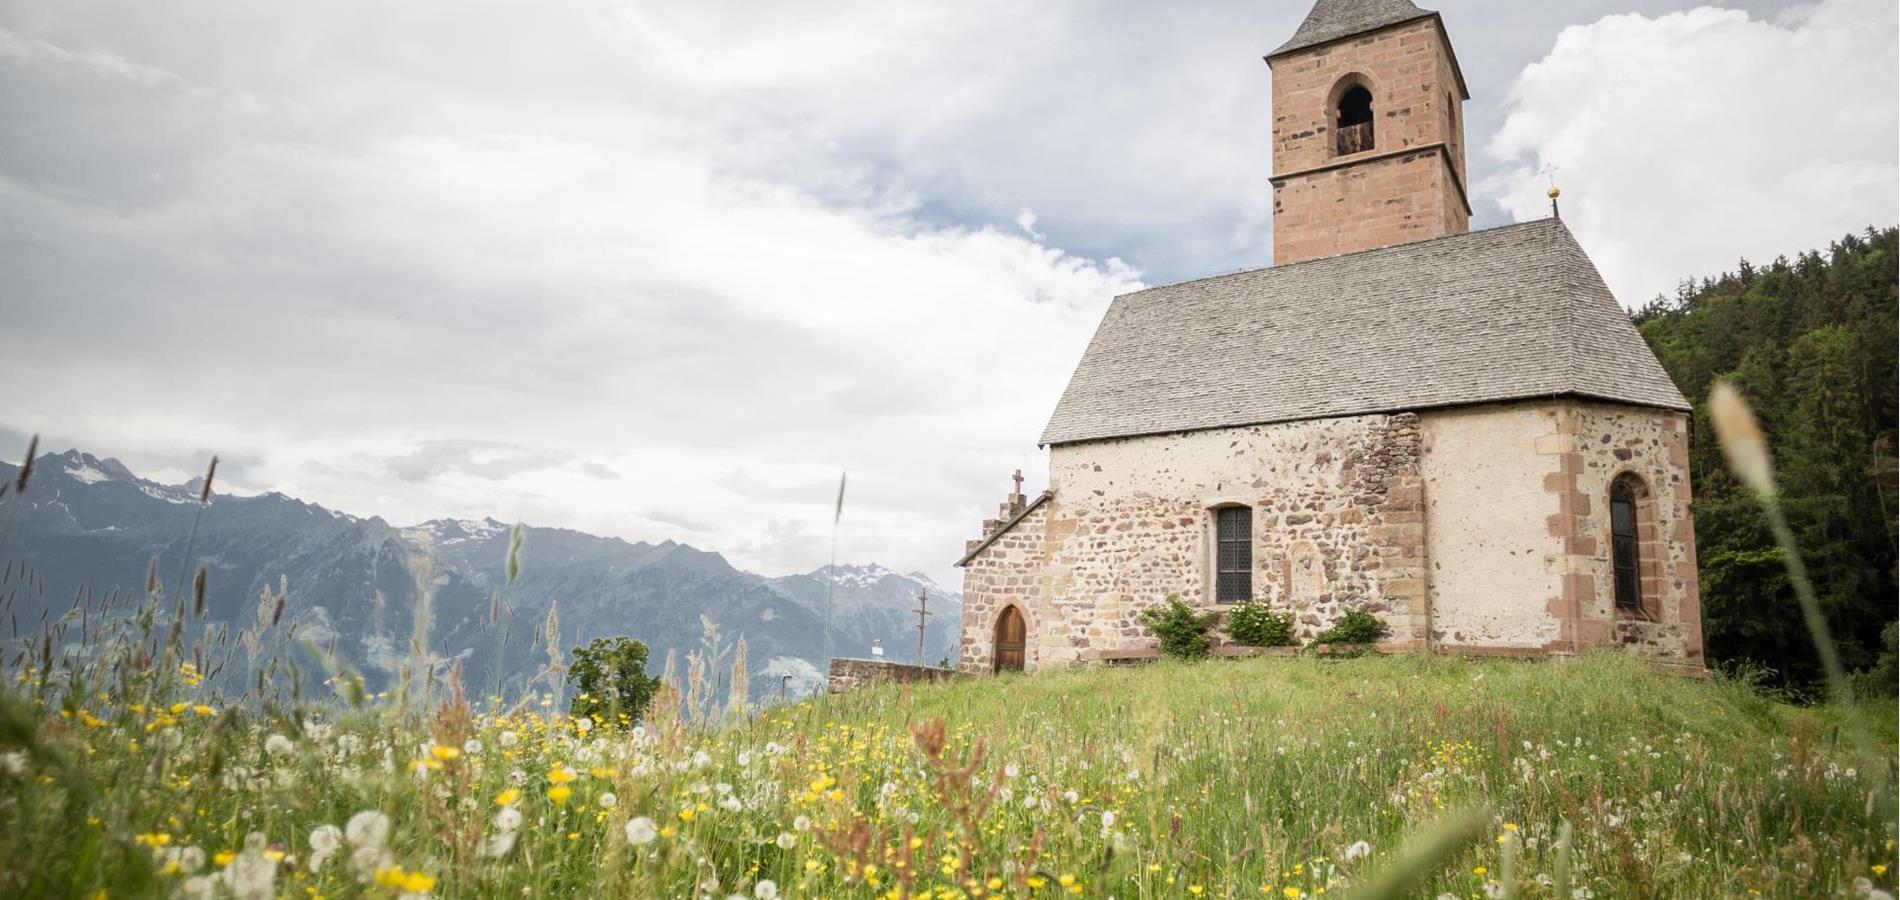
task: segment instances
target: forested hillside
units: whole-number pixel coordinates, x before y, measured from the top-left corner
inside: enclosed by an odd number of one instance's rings
[[[1845,236],[1827,249],[1757,267],[1744,259],[1732,273],[1683,285],[1674,299],[1660,297],[1635,316],[1637,325],[1696,409],[1691,461],[1707,650],[1712,664],[1729,669],[1753,663],[1773,670],[1772,682],[1803,693],[1816,686],[1819,666],[1761,509],[1726,469],[1703,407],[1713,381],[1730,378],[1753,404],[1772,442],[1785,506],[1848,666],[1876,670],[1863,681],[1893,691],[1896,505],[1896,228]]]

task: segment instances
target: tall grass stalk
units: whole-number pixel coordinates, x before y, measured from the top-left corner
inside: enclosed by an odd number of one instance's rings
[[[1712,389],[1708,405],[1711,420],[1731,470],[1749,488],[1761,505],[1777,543],[1809,635],[1822,664],[1832,703],[1837,707],[1864,766],[1877,773],[1880,780],[1874,799],[1884,818],[1894,820],[1898,803],[1892,789],[1892,765],[1880,757],[1868,725],[1857,710],[1853,688],[1818,600],[1795,537],[1783,511],[1769,446],[1751,407],[1734,386],[1723,381]]]
[[[185,580],[190,568],[195,550],[195,542],[198,535],[203,516],[211,498],[214,478],[218,463],[218,457],[214,455],[210,461],[201,488],[197,506],[181,562],[181,566],[174,593],[183,596]]]

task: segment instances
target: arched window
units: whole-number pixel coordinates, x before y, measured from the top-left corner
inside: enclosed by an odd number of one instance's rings
[[[1609,503],[1615,604],[1618,609],[1636,612],[1644,611],[1642,584],[1641,531],[1639,522],[1641,485],[1633,477],[1623,477],[1616,480],[1611,486]]]
[[[1251,508],[1243,506],[1222,507],[1216,511],[1215,603],[1234,603],[1252,599],[1252,523]]]
[[[1347,155],[1373,150],[1375,145],[1372,103],[1373,99],[1371,91],[1363,84],[1354,83],[1340,95],[1335,112],[1337,140],[1336,150],[1338,155]]]

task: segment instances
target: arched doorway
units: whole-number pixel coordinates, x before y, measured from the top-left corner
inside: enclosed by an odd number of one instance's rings
[[[1024,671],[1026,638],[1026,623],[1016,606],[1007,606],[999,617],[995,626],[993,662],[993,673]]]

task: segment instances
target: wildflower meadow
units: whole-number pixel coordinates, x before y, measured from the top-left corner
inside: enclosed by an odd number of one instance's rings
[[[329,696],[300,696],[261,677],[235,697],[208,681],[151,625],[112,639],[71,669],[35,652],[13,658],[0,726],[0,895],[34,897],[860,897],[1347,897],[1396,856],[1405,838],[1456,810],[1476,810],[1482,835],[1433,864],[1420,897],[1873,897],[1894,891],[1894,832],[1875,812],[1876,781],[1860,770],[1830,714],[1776,703],[1738,682],[1682,679],[1612,654],[1555,662],[1474,661],[1428,657],[1276,658],[1082,670],[863,692],[696,717],[670,684],[641,722],[566,717],[546,694],[513,704],[462,695],[450,674],[371,695],[347,672],[328,679]],[[1879,740],[1892,764],[1892,720]]]

